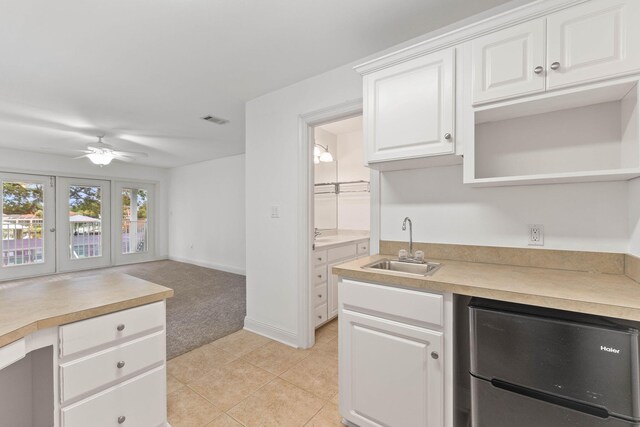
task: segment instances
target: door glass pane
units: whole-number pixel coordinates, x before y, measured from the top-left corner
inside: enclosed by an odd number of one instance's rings
[[[70,254],[70,259],[81,259],[102,256],[102,191],[100,186],[78,186],[70,185],[69,190]]]
[[[147,252],[148,248],[148,223],[147,219],[148,207],[148,194],[147,190],[130,188],[124,188],[122,192],[122,253],[127,254]]]
[[[39,184],[26,182],[2,182],[2,267],[21,265],[44,263],[44,238],[43,231],[44,203],[43,186]]]

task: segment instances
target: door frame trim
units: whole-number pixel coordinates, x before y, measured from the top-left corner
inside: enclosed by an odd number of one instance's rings
[[[315,343],[315,324],[313,320],[313,302],[311,296],[310,287],[313,282],[312,262],[313,248],[313,228],[314,206],[313,187],[314,169],[311,154],[314,133],[313,128],[323,124],[358,116],[363,114],[363,100],[359,98],[325,108],[300,115],[298,122],[299,135],[298,140],[298,208],[297,249],[298,317],[298,348],[311,348]],[[380,215],[380,171],[371,170],[371,216],[370,247],[372,252],[377,252],[379,247]]]

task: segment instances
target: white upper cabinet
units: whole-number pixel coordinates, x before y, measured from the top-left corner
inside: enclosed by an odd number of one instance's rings
[[[450,48],[393,65],[373,72],[364,76],[364,121],[367,163],[372,163],[416,158],[454,153],[454,49]]]
[[[544,91],[545,87],[544,59],[545,19],[538,19],[478,38],[472,41],[473,98],[476,103],[492,100],[496,100],[517,95],[524,95]]]
[[[640,0],[593,0],[579,5],[478,38],[472,41],[473,103],[478,104],[584,83],[631,74],[640,70]]]
[[[547,24],[549,41],[547,46],[548,88],[555,88],[581,82],[628,73],[640,69],[640,0],[595,0],[548,16]]]

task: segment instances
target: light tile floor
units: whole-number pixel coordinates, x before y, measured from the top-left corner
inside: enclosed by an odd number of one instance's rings
[[[168,361],[168,418],[172,427],[236,427],[240,426],[285,427],[309,426],[314,427],[342,427],[341,420],[338,410],[338,325],[336,320],[316,330],[316,346],[307,350],[295,349],[247,331],[242,330]]]

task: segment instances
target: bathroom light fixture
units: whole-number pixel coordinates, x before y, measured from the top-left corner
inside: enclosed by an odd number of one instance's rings
[[[314,163],[317,164],[321,162],[333,162],[333,157],[329,151],[328,146],[326,147],[316,143],[314,145]]]

